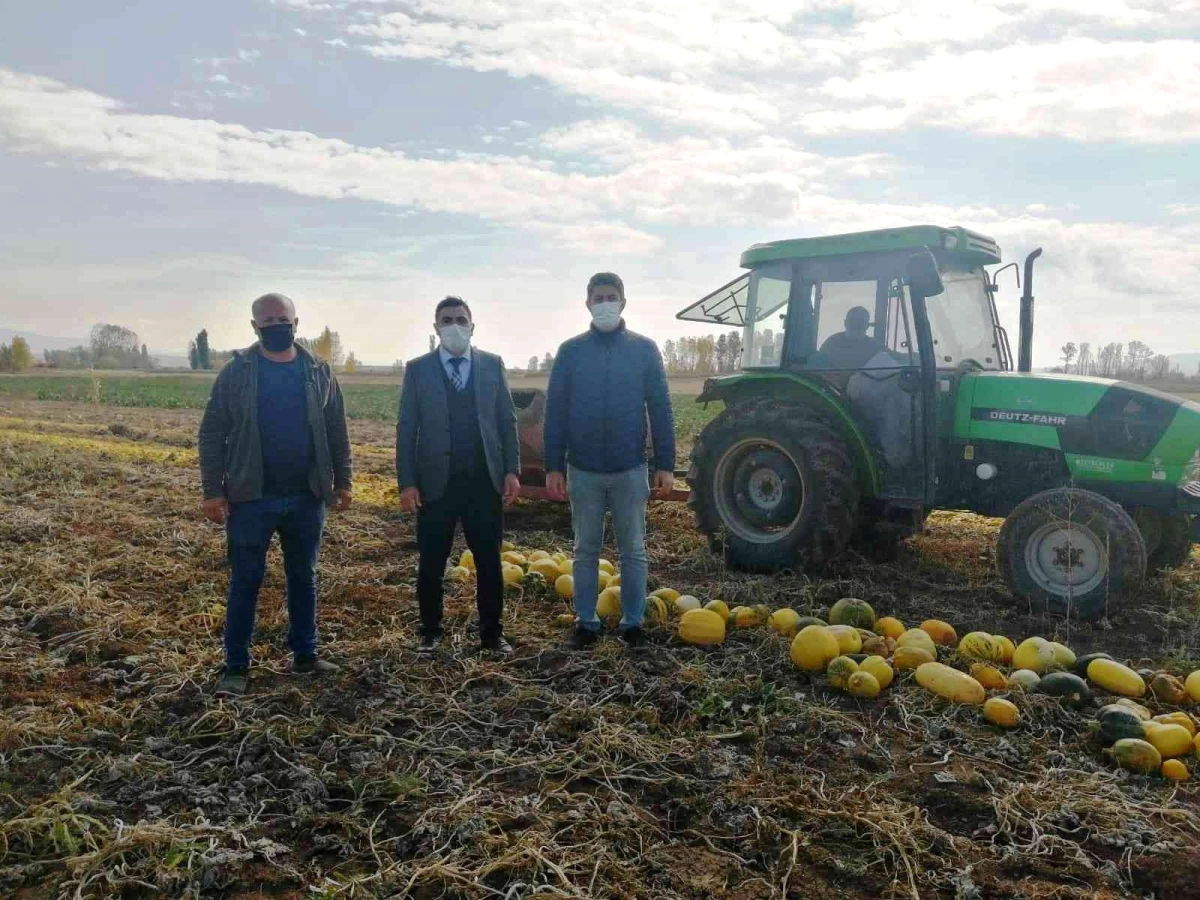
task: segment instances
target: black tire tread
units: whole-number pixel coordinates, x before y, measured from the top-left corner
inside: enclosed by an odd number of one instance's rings
[[[850,541],[856,526],[860,494],[849,453],[835,426],[808,407],[762,398],[728,407],[706,427],[694,444],[687,479],[691,488],[688,502],[693,512],[698,530],[705,534],[714,550],[723,546],[728,564],[754,571],[771,571],[798,566],[820,566],[839,556]],[[776,544],[752,545],[726,533],[714,499],[714,477],[721,450],[738,437],[758,433],[795,445],[812,468],[809,483],[821,485],[823,498],[820,508],[815,510],[811,526]]]
[[[1146,546],[1140,531],[1130,515],[1117,503],[1097,493],[1077,488],[1060,487],[1036,494],[1021,502],[1006,519],[999,533],[996,556],[999,573],[1012,592],[1029,603],[1035,611],[1078,616],[1084,619],[1096,619],[1132,594],[1143,581],[1146,571]],[[1048,519],[1069,519],[1087,523],[1103,532],[1110,548],[1108,577],[1086,594],[1066,598],[1051,594],[1038,586],[1028,574],[1024,564],[1024,542],[1028,533]]]
[[[1191,525],[1191,517],[1183,513],[1162,513],[1161,518],[1161,536],[1157,545],[1147,558],[1147,572],[1157,572],[1163,569],[1177,568],[1187,562],[1190,557],[1193,546],[1190,533]]]

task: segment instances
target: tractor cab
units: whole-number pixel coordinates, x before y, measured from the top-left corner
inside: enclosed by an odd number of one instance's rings
[[[935,425],[938,405],[949,405],[953,377],[936,386],[937,371],[1007,370],[1013,368],[1007,337],[999,322],[993,298],[994,287],[984,267],[1001,261],[996,242],[963,228],[917,227],[757,244],[741,255],[741,266],[750,270],[679,313],[677,318],[742,328],[741,374],[725,380],[750,386],[767,378],[786,376],[791,389],[823,392],[834,410],[845,411],[864,437],[878,482],[878,496],[906,504],[923,505],[932,499],[926,424]],[[913,273],[914,254],[936,272]]]

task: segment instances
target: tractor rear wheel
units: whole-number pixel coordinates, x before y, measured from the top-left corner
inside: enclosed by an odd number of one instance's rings
[[[1014,594],[1030,603],[1037,612],[1046,611],[1088,619],[1099,617],[1140,585],[1146,573],[1146,546],[1135,522],[1121,506],[1097,493],[1075,488],[1057,488],[1031,496],[1015,508],[1001,528],[997,549],[997,561],[1000,574]]]
[[[1180,567],[1189,559],[1193,545],[1191,538],[1191,517],[1182,513],[1166,513],[1143,507],[1132,510],[1131,514],[1143,537],[1147,548],[1147,570],[1153,573],[1164,569]]]
[[[708,536],[714,548],[723,545],[726,563],[734,568],[761,572],[828,562],[842,552],[853,534],[858,512],[860,493],[845,443],[832,425],[806,407],[762,399],[729,407],[704,429],[694,445],[688,479],[691,490],[689,499],[699,530]]]

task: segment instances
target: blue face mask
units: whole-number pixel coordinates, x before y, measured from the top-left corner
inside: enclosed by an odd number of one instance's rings
[[[259,328],[260,345],[269,352],[278,353],[287,351],[294,344],[294,325],[290,323],[283,323]]]

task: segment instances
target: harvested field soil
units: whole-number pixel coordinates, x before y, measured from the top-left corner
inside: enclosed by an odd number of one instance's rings
[[[223,533],[199,516],[194,411],[0,401],[0,896],[36,900],[61,897],[650,898],[1200,898],[1200,798],[1195,779],[1178,785],[1113,769],[1090,732],[1095,708],[1073,711],[1044,695],[1016,696],[1024,724],[1006,733],[983,722],[974,708],[947,705],[903,675],[875,701],[856,701],[790,665],[786,640],[762,628],[734,630],[724,644],[708,650],[681,645],[670,628],[655,629],[644,653],[610,639],[586,656],[563,652],[562,601],[540,586],[509,589],[505,626],[518,651],[505,660],[475,652],[470,583],[448,587],[449,648],[429,662],[414,655],[416,545],[411,521],[396,510],[388,422],[352,422],[359,474],[356,506],[329,521],[322,559],[321,624],[324,653],[344,668],[333,680],[307,680],[288,675],[282,575],[276,549],[260,604],[251,693],[237,700],[215,698],[226,585]],[[1096,650],[1181,671],[1200,667],[1200,563],[1149,583],[1136,605],[1089,626],[1015,610],[996,578],[991,553],[997,521],[942,513],[889,564],[848,557],[822,576],[729,574],[708,552],[682,504],[654,504],[649,519],[654,583],[733,605],[763,603],[819,614],[841,596],[857,596],[910,624],[941,617],[958,628],[1061,640],[1080,653]],[[570,551],[569,517],[564,506],[522,503],[508,516],[508,535],[519,548]]]

